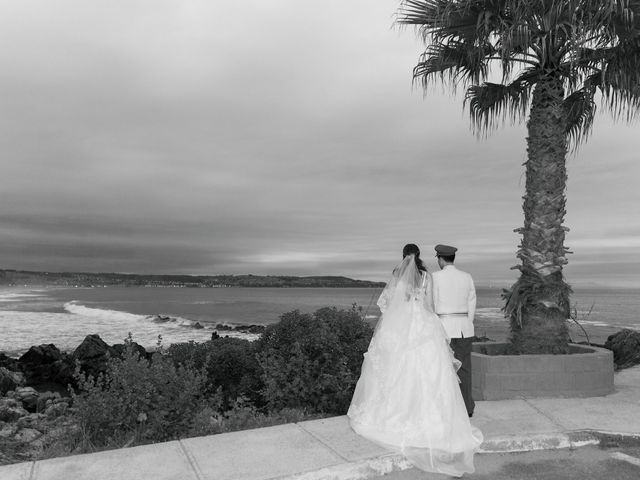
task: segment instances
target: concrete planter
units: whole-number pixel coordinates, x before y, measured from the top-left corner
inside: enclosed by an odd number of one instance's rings
[[[503,355],[507,343],[474,343],[471,356],[472,366],[472,391],[474,400],[494,400],[541,397],[584,397],[603,396],[613,392],[613,352],[606,349],[590,346],[570,344],[571,354],[567,355]]]

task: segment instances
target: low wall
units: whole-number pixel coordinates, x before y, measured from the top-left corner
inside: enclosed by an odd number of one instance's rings
[[[472,366],[472,391],[474,400],[493,400],[544,397],[582,397],[603,396],[613,392],[613,351],[597,347],[571,344],[570,349],[571,353],[567,355],[503,355],[506,343],[474,343],[471,356]]]

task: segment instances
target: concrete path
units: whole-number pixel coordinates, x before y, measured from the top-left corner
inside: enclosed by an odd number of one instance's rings
[[[401,456],[387,451],[355,434],[350,428],[346,416],[324,419],[136,447],[11,465],[0,467],[0,480],[211,480],[324,479],[357,480],[410,468],[410,464]],[[512,452],[575,447],[596,444],[613,436],[640,438],[640,366],[615,373],[615,392],[605,397],[554,399],[527,399],[477,402],[473,423],[482,430],[485,437],[480,453]]]

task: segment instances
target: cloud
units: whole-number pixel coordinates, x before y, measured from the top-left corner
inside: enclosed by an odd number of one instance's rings
[[[462,96],[431,92],[425,97],[411,82],[411,70],[423,48],[412,31],[391,29],[397,2],[338,1],[314,2],[286,0],[235,2],[148,0],[117,1],[29,0],[8,4],[0,21],[0,41],[13,47],[0,52],[2,99],[0,176],[0,265],[8,268],[139,271],[158,273],[336,274],[385,280],[405,242],[419,243],[428,259],[434,243],[451,243],[460,247],[460,262],[481,281],[510,281],[519,238],[512,230],[522,225],[521,198],[524,192],[525,126],[506,126],[481,142],[470,132],[468,116],[462,109]],[[630,256],[639,253],[635,215],[640,198],[636,184],[640,175],[632,128],[614,124],[599,117],[591,141],[569,160],[567,244],[575,250],[576,276],[604,276],[605,265],[589,275],[587,264],[601,255],[602,245]]]

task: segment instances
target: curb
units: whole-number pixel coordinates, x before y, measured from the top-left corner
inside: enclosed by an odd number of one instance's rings
[[[540,450],[547,450],[567,448],[577,448],[589,445],[596,445],[600,443],[600,437],[594,432],[585,430],[565,433],[557,433],[539,434],[524,436],[507,436],[494,438],[484,441],[477,453],[510,453]]]
[[[396,471],[406,470],[414,466],[400,454],[388,454],[380,457],[376,457],[360,461],[341,464],[312,471],[280,477],[276,477],[269,480],[361,480],[376,476],[384,475]]]
[[[567,448],[573,449],[595,444],[603,448],[611,448],[625,446],[640,446],[640,433],[630,433],[610,432],[594,430],[578,430],[564,433],[530,435],[526,437],[520,436],[506,436],[484,441],[477,453],[509,453]]]
[[[591,430],[580,430],[566,433],[554,433],[525,436],[506,436],[488,440],[483,443],[477,453],[481,454],[512,453],[542,450],[551,450],[568,448],[573,449],[591,445],[598,445],[602,448],[609,448],[623,446],[640,446],[640,434],[635,434],[611,432],[603,432]],[[345,463],[312,471],[279,477],[275,477],[270,480],[362,480],[373,477],[413,468],[413,465],[400,454],[394,453],[355,462]]]

